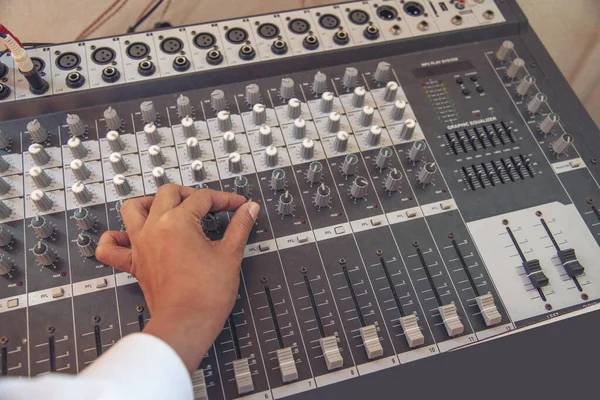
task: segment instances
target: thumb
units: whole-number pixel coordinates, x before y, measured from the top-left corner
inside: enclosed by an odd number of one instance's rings
[[[132,267],[132,252],[129,246],[131,246],[130,240],[128,234],[125,232],[111,231],[106,231],[101,237],[97,246],[95,255],[97,260],[107,265],[109,265],[124,272],[133,274]]]
[[[235,249],[238,253],[242,253],[248,240],[248,237],[253,227],[261,207],[256,202],[248,202],[238,208],[232,217],[227,227],[222,240],[221,241],[226,247]]]

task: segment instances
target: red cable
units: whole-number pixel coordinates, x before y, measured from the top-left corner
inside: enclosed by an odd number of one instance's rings
[[[22,47],[23,47],[23,45],[16,35],[15,35],[7,28],[4,25],[0,24],[0,33],[7,34],[13,37],[14,40]]]

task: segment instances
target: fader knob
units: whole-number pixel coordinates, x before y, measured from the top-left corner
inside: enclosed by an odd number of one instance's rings
[[[313,140],[309,138],[305,138],[302,143],[300,152],[301,158],[305,160],[309,160],[313,158],[314,154],[314,142]]]
[[[202,161],[198,160],[194,160],[191,165],[191,169],[193,177],[196,182],[202,181],[204,179],[205,175],[204,165]]]
[[[376,157],[375,161],[375,165],[380,169],[385,169],[391,159],[393,154],[393,150],[389,147],[382,147]]]
[[[92,257],[95,255],[96,245],[90,236],[86,234],[79,234],[77,238],[77,245],[81,253],[85,257]]]
[[[186,138],[195,137],[197,134],[197,130],[194,121],[191,117],[187,116],[181,120],[181,124],[183,133]]]
[[[544,134],[549,134],[552,130],[555,125],[560,121],[560,118],[558,114],[554,113],[550,113],[545,116],[543,120],[540,124],[539,127],[540,131]]]
[[[547,101],[547,96],[543,93],[539,92],[528,102],[527,107],[527,109],[531,114],[535,114],[539,112],[541,108]]]
[[[327,126],[327,131],[331,133],[336,133],[339,131],[340,127],[341,116],[339,113],[335,112],[331,112],[328,117]]]
[[[355,173],[358,162],[358,157],[354,154],[348,154],[345,158],[342,165],[342,173],[347,176],[354,175]]]
[[[31,192],[31,199],[34,205],[38,210],[43,212],[48,211],[52,209],[54,203],[52,199],[43,191],[39,189],[37,189]]]
[[[71,136],[75,136],[75,137],[83,135],[86,131],[86,127],[83,122],[77,114],[67,114],[66,120]]]
[[[323,184],[320,185],[315,194],[314,201],[315,206],[319,208],[321,208],[329,206],[332,197],[330,188],[323,183]]]
[[[262,104],[258,103],[253,105],[252,112],[252,121],[254,125],[260,125],[265,123],[266,121],[266,107]]]
[[[8,245],[11,241],[13,237],[11,233],[2,225],[1,227],[0,225],[0,247],[4,247]],[[0,265],[0,269],[2,268]],[[0,274],[2,274],[1,272],[0,270]]]
[[[373,76],[374,80],[379,83],[385,83],[389,78],[391,67],[390,63],[384,61],[380,62],[379,62]]]
[[[107,126],[109,130],[118,130],[122,125],[122,121],[120,117],[115,109],[111,107],[108,107],[103,113],[106,125]]]
[[[110,149],[114,152],[119,152],[125,149],[125,144],[119,133],[117,131],[111,130],[106,135],[107,141]]]
[[[95,226],[95,221],[88,209],[83,207],[79,207],[74,213],[74,219],[79,229],[86,231],[91,229]]]
[[[157,188],[161,187],[169,182],[168,176],[166,175],[165,170],[161,167],[157,167],[152,170],[152,176],[155,184]]]
[[[148,148],[148,154],[151,164],[155,167],[163,165],[165,163],[165,159],[161,149],[159,146],[153,145]]]
[[[319,105],[319,110],[323,113],[328,113],[332,111],[334,103],[334,94],[331,92],[324,92],[321,96],[321,97]]]
[[[249,186],[247,178],[244,176],[237,176],[234,180],[234,193],[247,197],[249,193]]]
[[[225,98],[225,94],[223,90],[217,89],[218,90],[214,90],[211,94],[211,108],[217,112],[224,110],[227,106],[227,103]]]
[[[512,51],[514,49],[514,45],[513,41],[505,40],[497,51],[496,54],[496,58],[500,61],[504,61],[509,57],[512,52]]]
[[[281,98],[286,100],[291,98],[294,97],[294,88],[295,84],[293,80],[290,78],[282,78],[281,81],[279,93]]]
[[[288,101],[286,113],[287,113],[287,117],[291,119],[296,119],[300,117],[301,115],[301,102],[298,98],[293,98]]]
[[[294,122],[293,126],[292,127],[292,134],[295,139],[303,139],[306,134],[306,122],[305,120],[301,118],[297,118]]]
[[[390,117],[394,120],[400,120],[403,118],[407,103],[403,100],[396,100],[390,110]]]
[[[229,155],[228,160],[228,168],[230,173],[235,174],[239,174],[242,170],[243,168],[241,155],[238,153],[234,152]]]
[[[4,195],[10,192],[11,188],[10,184],[4,179],[5,178],[0,177],[0,195]]]
[[[553,142],[551,146],[554,153],[558,155],[562,154],[569,150],[569,149],[572,145],[574,139],[572,135],[568,133],[563,133],[558,139]]]
[[[186,96],[184,95],[180,95],[176,100],[176,105],[179,118],[191,117],[193,113],[193,111],[190,99]]]
[[[415,163],[421,160],[424,153],[426,149],[426,145],[424,141],[415,141],[410,149],[408,155],[409,160]]]
[[[142,121],[146,124],[153,123],[155,123],[157,119],[157,112],[154,105],[152,101],[145,101],[140,104],[140,109]]]
[[[147,140],[150,145],[156,145],[160,143],[161,141],[161,135],[158,130],[156,125],[152,122],[151,123],[147,123],[144,127],[144,132]]]
[[[352,88],[356,86],[358,79],[358,71],[356,68],[352,67],[347,67],[345,70],[342,81],[343,86],[346,88]]]
[[[85,184],[80,181],[76,181],[73,185],[71,189],[74,196],[77,202],[82,205],[87,203],[91,201],[93,196],[91,191],[87,188]]]
[[[368,182],[366,178],[359,176],[353,181],[353,182],[350,189],[350,193],[353,198],[360,199],[365,197],[367,193],[368,187]]]
[[[378,145],[381,139],[382,132],[382,128],[376,125],[372,125],[369,131],[368,130],[366,141],[369,146],[374,146]]]
[[[0,219],[4,219],[9,217],[11,215],[12,211],[12,209],[6,205],[4,201],[0,200]]]
[[[416,123],[415,120],[411,119],[406,119],[404,123],[400,128],[399,137],[401,140],[405,140],[407,141],[411,139],[413,135],[414,131],[416,127]]]
[[[284,189],[286,185],[286,175],[284,170],[280,169],[277,169],[273,170],[271,175],[270,182],[271,189],[275,191],[280,191]]]
[[[287,190],[285,193],[281,195],[277,204],[277,210],[279,214],[283,216],[288,215],[293,213],[294,209],[294,202],[293,197]]]
[[[5,158],[0,156],[0,173],[6,172],[10,167],[10,164],[4,159]]]
[[[71,161],[70,166],[71,170],[76,178],[77,179],[81,181],[84,181],[90,178],[91,172],[83,161],[78,159],[74,159],[76,160]]]
[[[214,212],[210,212],[205,216],[204,216],[201,222],[201,225],[204,231],[209,232],[214,232],[218,230],[220,224]]]
[[[75,137],[72,137],[68,140],[67,144],[74,158],[79,159],[85,158],[88,152],[88,151],[79,138],[74,136]]]
[[[265,153],[265,164],[269,167],[273,167],[277,165],[278,161],[278,150],[276,146],[271,145],[266,148]]]
[[[50,156],[44,147],[39,144],[35,143],[30,145],[28,149],[31,157],[36,165],[41,166],[47,164],[50,160]]]
[[[536,78],[531,75],[527,75],[522,78],[517,86],[516,91],[520,96],[525,96],[532,86],[536,83]]]
[[[0,130],[0,148],[4,149],[4,148],[8,147],[10,143],[10,139]]]
[[[132,189],[127,178],[124,175],[118,174],[113,177],[113,183],[116,191],[119,196],[122,197],[129,195],[131,193]]]
[[[54,232],[54,226],[49,223],[44,216],[38,215],[31,220],[31,226],[36,236],[40,239],[44,239],[50,237]]]
[[[191,137],[186,140],[186,149],[187,155],[190,160],[194,160],[200,157],[201,155],[201,151],[198,139],[195,137]]]
[[[235,151],[237,147],[237,141],[234,133],[230,131],[228,131],[223,134],[222,140],[223,148],[225,152],[230,153]]]
[[[271,145],[273,141],[273,137],[272,130],[268,125],[262,125],[259,130],[259,142],[261,146],[267,146]]]
[[[49,266],[53,264],[56,259],[56,253],[52,250],[44,243],[40,240],[34,247],[32,251],[36,259],[40,265],[45,266]]]
[[[337,152],[345,152],[347,149],[348,145],[349,135],[347,132],[343,131],[339,131],[336,135],[334,142],[334,150]]]
[[[525,61],[523,59],[519,58],[515,58],[506,70],[506,75],[511,79],[512,79],[516,78],[521,70],[524,66],[525,65]]]
[[[42,168],[38,166],[34,166],[29,170],[29,174],[37,188],[45,188],[49,186],[51,182],[51,178]]]
[[[260,103],[260,89],[258,85],[256,84],[250,84],[246,86],[245,91],[245,100],[247,104],[252,106],[258,103]]]
[[[327,88],[327,76],[323,73],[319,71],[315,74],[312,89],[315,94],[319,95],[325,92]]]
[[[391,192],[395,192],[399,190],[401,186],[402,173],[396,169],[395,168],[390,171],[384,182],[384,187],[386,191]]]
[[[365,102],[366,92],[365,88],[361,86],[359,86],[354,89],[351,101],[353,106],[357,108],[363,107]]]
[[[14,265],[12,260],[9,260],[7,256],[6,255],[2,255],[0,259],[0,276],[6,275],[7,274],[12,271]]]
[[[223,110],[218,112],[217,116],[217,120],[218,128],[220,132],[226,132],[232,129],[232,122],[230,114],[228,111]]]
[[[323,167],[321,163],[317,161],[312,161],[314,162],[311,162],[307,170],[306,176],[308,181],[313,184],[321,181],[322,177],[322,175]]]
[[[386,84],[386,87],[383,96],[384,101],[388,102],[392,102],[396,100],[396,98],[399,86],[398,83],[394,82],[395,81],[391,81]]]
[[[361,126],[366,127],[371,125],[373,121],[374,111],[373,107],[369,106],[364,106],[361,111],[359,115],[359,122]]]
[[[48,132],[45,130],[37,119],[30,121],[27,125],[27,129],[33,142],[38,143],[42,143],[46,141],[48,137]]]
[[[418,173],[418,174],[417,178],[420,183],[424,185],[430,184],[433,180],[434,177],[437,170],[437,167],[435,163],[426,163]]]
[[[114,172],[118,174],[119,174],[123,173],[127,171],[128,167],[123,157],[120,153],[111,153],[109,156],[109,161]]]

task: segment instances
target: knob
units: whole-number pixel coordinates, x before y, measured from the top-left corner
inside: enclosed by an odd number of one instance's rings
[[[528,102],[527,107],[527,109],[530,113],[535,114],[539,112],[541,108],[547,101],[547,97],[544,93],[539,92]]]
[[[307,170],[306,176],[308,181],[312,184],[316,183],[321,181],[322,177],[322,175],[323,167],[321,163],[317,161],[312,161],[314,162],[311,162]]]
[[[283,78],[282,80],[281,78],[280,90],[279,92],[282,99],[290,99],[295,96],[294,95],[294,85],[295,85],[294,81],[290,78]]]
[[[343,86],[348,89],[356,86],[358,79],[358,71],[356,68],[352,67],[347,67],[345,70],[342,81]]]
[[[0,148],[5,148],[9,146],[10,144],[10,140],[0,129]]]
[[[374,111],[373,107],[369,106],[364,106],[361,111],[359,115],[359,119],[358,119],[361,126],[365,127],[371,125],[373,121]]]
[[[56,259],[56,253],[40,240],[34,247],[32,251],[36,259],[40,265],[45,266],[49,266],[53,264]]]
[[[232,124],[231,117],[229,112],[225,110],[224,110],[217,112],[217,120],[218,128],[220,132],[226,132],[232,129]]]
[[[211,94],[211,106],[214,111],[219,112],[223,110],[227,107],[227,102],[225,98],[225,94],[223,90],[217,89],[218,90],[214,90]]]
[[[128,167],[123,157],[120,153],[111,153],[109,156],[109,161],[114,172],[118,174],[119,174],[123,173],[127,171]]]
[[[268,125],[262,125],[259,129],[259,142],[261,146],[267,146],[271,145],[273,141],[273,137],[272,130]]]
[[[549,134],[552,130],[555,125],[560,121],[560,118],[558,114],[554,113],[550,113],[545,116],[543,120],[540,124],[539,127],[540,131],[544,134]]]
[[[358,162],[358,157],[354,154],[348,154],[345,158],[342,165],[342,173],[347,176],[356,174],[355,173]]]
[[[229,155],[228,160],[228,168],[230,173],[234,174],[238,174],[242,171],[243,167],[241,155],[238,153],[234,152]]]
[[[396,100],[390,110],[390,117],[394,120],[400,120],[403,118],[407,103],[403,100]]]
[[[31,226],[36,236],[40,239],[44,239],[50,237],[54,232],[54,226],[49,223],[44,216],[37,216],[31,220]]]
[[[86,127],[83,122],[77,114],[67,114],[66,120],[71,136],[77,137],[83,135],[86,131]]]
[[[384,101],[389,102],[394,102],[396,99],[397,94],[399,86],[398,83],[394,82],[395,81],[391,81],[386,84],[386,87],[383,96]]]
[[[330,188],[323,183],[319,187],[316,192],[313,200],[315,205],[319,208],[328,207],[331,201],[332,195],[331,197],[331,192]]]
[[[360,86],[354,89],[351,101],[353,106],[357,108],[362,107],[364,106],[366,95],[366,91],[364,87]]]
[[[161,149],[159,146],[153,145],[148,148],[148,154],[151,164],[155,167],[163,165],[165,163],[165,159]]]
[[[390,63],[383,61],[378,63],[376,70],[373,76],[374,80],[379,83],[385,83],[389,78],[391,67]]]
[[[246,86],[245,91],[245,99],[246,103],[252,106],[253,105],[260,103],[260,90],[258,85],[256,84],[250,84]]]
[[[191,165],[191,169],[193,176],[194,180],[197,182],[204,180],[205,174],[204,166],[203,162],[199,160],[194,160]]]
[[[27,125],[27,129],[33,142],[37,143],[41,143],[46,141],[48,137],[48,132],[45,130],[37,119],[30,121]]]
[[[324,92],[321,96],[320,102],[319,104],[319,108],[322,113],[328,113],[332,111],[333,109],[334,98],[334,94],[331,92]]]
[[[79,229],[87,231],[93,228],[95,224],[95,220],[87,208],[79,207],[74,213],[74,219]]]
[[[262,104],[258,103],[253,106],[252,111],[252,120],[254,125],[260,125],[265,123],[266,121],[266,107]]]
[[[334,145],[334,150],[337,152],[345,152],[347,149],[348,145],[349,135],[347,132],[343,131],[339,131],[336,136],[335,138]]]
[[[0,202],[0,219],[4,219],[9,217],[11,215],[12,211],[12,209],[5,204],[1,199]]]
[[[536,80],[534,76],[530,75],[526,75],[520,80],[518,86],[517,84],[516,92],[521,96],[525,96],[530,89],[536,82]]]
[[[404,123],[400,128],[399,137],[401,140],[405,140],[407,141],[411,139],[413,135],[414,131],[416,127],[416,121],[412,119],[407,119]]]
[[[113,130],[107,133],[106,136],[109,147],[113,152],[119,152],[125,149],[125,144],[119,133]]]
[[[421,160],[424,153],[426,149],[426,143],[423,141],[418,141],[414,142],[410,150],[409,151],[408,156],[409,160],[415,163]]]
[[[187,96],[180,94],[176,100],[176,105],[179,118],[191,117],[193,114],[193,110],[190,99]]]
[[[152,122],[147,124],[144,127],[144,132],[148,142],[151,145],[156,145],[160,143],[161,141],[161,135],[157,128],[157,126]]]
[[[292,134],[295,139],[303,139],[306,134],[306,124],[305,120],[301,118],[297,118],[294,122],[294,123],[292,127]]]
[[[10,164],[4,159],[5,158],[0,156],[0,173],[6,172],[10,167]]]
[[[181,124],[183,133],[186,138],[195,137],[197,134],[197,130],[194,121],[191,117],[187,116],[181,120]]]
[[[366,141],[369,146],[375,146],[379,144],[381,138],[382,132],[382,128],[376,125],[373,125],[368,132],[367,136]]]
[[[86,186],[82,181],[78,181],[73,184],[71,189],[74,196],[76,200],[79,204],[85,204],[91,201],[93,196],[92,193]]]
[[[0,195],[4,195],[10,192],[11,188],[10,184],[4,179],[5,178],[0,177]]]
[[[140,109],[142,121],[146,124],[153,123],[155,123],[157,119],[157,112],[154,105],[152,101],[145,101],[140,104]]]
[[[313,81],[312,89],[315,94],[319,95],[325,92],[327,88],[327,76],[323,73],[319,71],[315,74]]]
[[[50,160],[50,156],[44,147],[39,144],[35,143],[30,145],[28,149],[31,157],[36,165],[41,166],[47,164]]]
[[[116,213],[119,220],[122,221],[123,221],[122,215],[121,211],[123,203],[123,200],[119,200],[115,203],[114,208]]]
[[[417,179],[419,183],[423,184],[424,185],[430,184],[433,180],[434,177],[437,170],[437,167],[435,163],[426,163],[421,169],[418,173]]]
[[[4,247],[8,245],[12,240],[13,236],[12,235],[4,226],[0,226],[0,247]]]
[[[195,137],[191,137],[186,140],[186,149],[187,155],[190,160],[194,160],[200,157],[201,155],[201,150],[198,139]]]
[[[505,40],[497,51],[496,54],[496,58],[500,61],[505,61],[509,56],[514,48],[514,44],[512,41],[506,40]]]
[[[376,157],[375,161],[375,165],[380,169],[385,169],[391,159],[393,154],[393,150],[389,147],[382,147]]]
[[[350,191],[351,196],[356,199],[361,199],[365,197],[367,193],[368,187],[368,182],[366,178],[359,176],[357,177],[356,177],[351,186]]]
[[[12,260],[8,259],[7,255],[2,255],[0,259],[0,276],[6,275],[7,274],[12,271],[14,265]]]
[[[506,75],[511,79],[512,79],[516,78],[521,70],[524,66],[525,65],[525,61],[523,59],[519,58],[515,58],[506,70]]]
[[[85,257],[93,257],[95,254],[96,245],[90,236],[85,234],[79,234],[77,238],[77,245],[81,253]]]
[[[38,166],[34,166],[29,170],[29,174],[33,181],[35,185],[39,188],[45,188],[49,186],[51,182],[51,178],[42,168]]]
[[[331,112],[329,115],[327,124],[327,128],[328,132],[332,133],[336,133],[339,131],[341,118],[340,114],[336,112]]]
[[[74,136],[74,137],[69,138],[68,142],[67,143],[70,150],[74,158],[79,159],[85,158],[88,152],[87,148],[85,148],[83,144],[79,138]]]
[[[301,102],[298,98],[293,98],[288,101],[287,108],[287,117],[290,119],[296,119],[300,117],[301,115]]]
[[[273,170],[271,175],[270,182],[271,189],[275,191],[279,191],[284,189],[286,185],[286,175],[284,170],[280,169],[277,169]]]
[[[230,131],[226,131],[228,132],[225,132],[222,138],[223,148],[225,152],[230,153],[235,151],[237,147],[237,141],[234,133]]]
[[[384,182],[384,187],[386,191],[391,192],[395,192],[399,190],[401,186],[402,173],[396,169],[394,167],[387,176]]]
[[[111,107],[108,107],[103,113],[106,125],[107,126],[109,130],[118,130],[122,125],[122,121],[118,114],[116,110]]]
[[[209,232],[214,232],[218,230],[220,224],[218,218],[217,218],[215,213],[211,212],[210,212],[205,216],[204,216],[201,222],[201,225],[204,231]]]
[[[113,177],[113,183],[116,191],[119,196],[122,197],[129,195],[131,193],[132,189],[127,178],[124,175],[118,174]]]
[[[31,199],[34,205],[39,211],[43,212],[48,211],[52,209],[54,203],[52,199],[43,191],[39,189],[35,189],[31,194]]]
[[[169,181],[168,177],[165,172],[165,170],[161,167],[155,167],[152,171],[152,176],[155,184],[157,188],[161,187],[163,185],[167,184]]]
[[[237,176],[234,180],[234,193],[247,197],[250,191],[250,190],[247,178],[244,176]]]
[[[283,216],[291,214],[294,212],[294,203],[293,196],[288,192],[290,191],[287,191],[281,195],[277,204],[277,210],[279,214]]]
[[[271,145],[266,148],[265,153],[265,164],[269,167],[273,167],[277,165],[278,161],[278,150],[276,146]]]
[[[300,154],[302,159],[307,160],[312,159],[314,155],[314,142],[313,140],[309,138],[305,138],[302,143],[301,145],[301,149]]]
[[[563,133],[558,139],[553,142],[551,146],[554,153],[558,155],[562,154],[569,150],[574,140],[574,139],[572,135],[567,133]]]

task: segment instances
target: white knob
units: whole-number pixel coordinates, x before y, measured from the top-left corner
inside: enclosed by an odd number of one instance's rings
[[[54,232],[54,226],[48,222],[44,216],[35,215],[37,216],[31,220],[31,226],[36,236],[40,239],[44,239],[50,237]]]
[[[339,113],[335,112],[331,112],[328,117],[327,127],[327,131],[331,133],[337,133],[340,129],[340,125],[341,117]]]
[[[86,131],[86,127],[83,122],[77,114],[68,114],[66,118],[66,122],[69,128],[70,134],[75,137],[83,135]]]
[[[317,94],[317,95],[321,94],[326,91],[327,87],[327,76],[319,70],[315,75],[313,81],[312,89],[313,93]]]
[[[334,94],[331,92],[326,92],[321,95],[321,99],[319,104],[319,108],[322,113],[328,113],[332,111],[334,102]]]
[[[113,152],[119,152],[125,149],[125,144],[119,133],[113,130],[107,133],[106,136],[109,147]]]
[[[119,174],[123,173],[127,171],[128,167],[123,157],[120,153],[111,153],[109,156],[109,161],[114,172],[118,174]]]
[[[285,193],[281,195],[277,204],[277,210],[279,214],[283,216],[288,215],[293,213],[294,209],[294,202],[293,197],[287,190]]]
[[[392,102],[396,100],[397,92],[399,88],[399,84],[393,81],[391,81],[386,84],[386,87],[383,96],[384,101],[388,102]]]
[[[278,148],[272,145],[266,148],[265,153],[265,162],[268,167],[273,167],[277,165],[278,161]]]
[[[313,158],[314,154],[314,142],[313,140],[309,138],[305,138],[302,143],[301,145],[301,149],[300,154],[302,159],[307,160],[309,160]]]
[[[259,130],[259,142],[261,146],[267,146],[271,145],[273,141],[273,137],[272,130],[268,125],[261,125],[260,129]]]
[[[152,170],[152,176],[154,180],[155,184],[157,188],[168,183],[169,181],[168,177],[165,172],[165,170],[161,167],[157,167]]]
[[[294,122],[292,128],[292,133],[294,138],[297,139],[303,139],[306,134],[306,124],[305,120],[301,118],[297,118]]]
[[[56,253],[52,250],[44,243],[40,240],[34,247],[32,250],[35,257],[39,264],[43,266],[49,266],[53,264],[56,259]]]
[[[9,259],[6,255],[2,255],[0,259],[0,276],[6,275],[11,272],[14,266],[14,265],[13,261]]]
[[[10,144],[10,140],[0,129],[0,148],[4,148],[3,149],[9,146]]]
[[[540,92],[539,92],[527,103],[527,108],[530,113],[535,114],[539,112],[542,106],[546,103],[548,99],[546,95]]]
[[[317,161],[312,161],[314,162],[311,162],[307,170],[306,176],[308,181],[313,184],[321,181],[322,177],[322,175],[323,167],[321,163]]]
[[[194,160],[191,165],[191,169],[194,180],[194,181],[198,182],[203,180],[205,176],[205,172],[204,165],[201,160]]]
[[[1,225],[0,228],[0,247],[4,247],[8,245],[12,240],[13,239],[13,235],[7,230],[5,226]],[[1,271],[2,266],[0,264],[0,276],[2,273],[2,269]]]
[[[254,125],[260,125],[265,123],[266,121],[266,107],[262,104],[258,103],[253,106],[252,111],[252,121]]]
[[[0,219],[4,219],[9,217],[11,215],[12,211],[12,209],[8,206],[6,205],[4,201],[0,200]]]
[[[359,122],[361,126],[366,127],[371,125],[373,121],[374,111],[373,107],[369,106],[364,106],[361,111],[359,115]]]
[[[184,135],[186,138],[195,137],[197,134],[197,130],[194,121],[191,117],[187,116],[181,120],[181,124]]]
[[[390,171],[390,172],[386,178],[384,183],[384,187],[386,191],[391,192],[395,192],[399,190],[401,186],[402,173],[396,169],[395,168]]]
[[[31,194],[31,199],[34,205],[38,210],[43,212],[48,211],[52,209],[54,203],[52,199],[43,191],[39,189],[35,189]]]
[[[34,166],[29,170],[29,174],[33,181],[35,185],[39,188],[45,188],[49,186],[51,182],[51,178],[42,168],[38,166]]]
[[[85,184],[80,181],[76,181],[72,186],[71,190],[74,196],[78,203],[82,205],[87,203],[91,201],[93,196],[91,191],[87,188]]]
[[[389,78],[391,67],[390,63],[383,61],[378,63],[376,70],[373,76],[374,80],[379,83],[383,83],[387,81]]]
[[[368,182],[366,178],[359,176],[354,180],[354,181],[351,186],[350,191],[351,196],[356,199],[361,199],[365,197],[367,193],[368,187]]]
[[[511,79],[512,79],[516,78],[521,70],[524,66],[525,65],[525,61],[523,59],[519,58],[515,58],[506,70],[506,75]]]
[[[130,194],[132,190],[131,186],[130,186],[129,182],[125,176],[120,174],[118,174],[113,177],[113,183],[116,191],[118,195],[122,197]]]
[[[525,96],[532,86],[536,83],[536,79],[534,76],[530,75],[525,75],[519,82],[516,89],[517,93],[521,96]]]
[[[6,172],[10,167],[10,165],[6,160],[5,158],[0,156],[0,173]]]
[[[271,175],[270,184],[272,190],[276,191],[280,191],[284,189],[286,185],[286,175],[284,170],[280,169],[274,169]]]
[[[400,128],[399,137],[400,139],[409,141],[412,138],[414,131],[416,127],[416,121],[412,119],[406,119],[404,123]]]
[[[39,144],[35,143],[30,145],[28,149],[31,157],[37,166],[42,166],[46,164],[50,161],[50,156],[44,147]]]
[[[218,112],[217,116],[217,120],[218,128],[220,132],[226,132],[232,129],[232,123],[230,113],[227,111],[223,110]]]
[[[296,119],[300,117],[301,115],[301,102],[298,98],[293,98],[288,101],[287,108],[287,110],[286,110],[288,118],[292,119]]]
[[[0,177],[0,195],[4,195],[10,192],[11,188],[10,184],[4,179],[5,178]]]
[[[417,179],[421,184],[425,185],[430,184],[433,180],[434,177],[437,170],[437,167],[435,163],[426,163],[418,173]]]
[[[78,137],[71,137],[68,141],[67,143],[70,150],[74,158],[79,159],[85,158],[88,152],[87,147],[86,149],[81,141]]]
[[[337,152],[343,152],[347,150],[349,135],[347,132],[343,131],[339,131],[336,136],[335,138],[334,145],[334,150]]]
[[[568,133],[564,133],[556,140],[552,143],[551,147],[555,154],[559,155],[564,153],[569,150],[573,143],[574,139],[572,135]]]
[[[406,107],[406,102],[402,100],[396,100],[390,111],[390,117],[394,120],[400,120],[403,118]]]
[[[352,105],[357,108],[363,107],[365,102],[366,92],[365,88],[361,86],[359,86],[354,89],[352,97]]]
[[[328,207],[331,201],[331,192],[330,188],[323,183],[322,183],[317,190],[315,194],[314,201],[315,206],[319,208]]]
[[[36,143],[42,143],[46,141],[48,137],[48,133],[46,129],[44,129],[40,122],[36,119],[31,121],[27,124],[27,130],[29,133],[32,140]]]
[[[140,104],[140,109],[142,120],[145,124],[154,123],[156,122],[158,116],[156,110],[152,101],[145,101]]]
[[[152,122],[147,124],[144,127],[144,132],[148,142],[150,145],[154,145],[159,144],[161,140],[161,136],[159,132],[155,123]]]
[[[225,94],[223,90],[222,90],[216,89],[218,90],[214,90],[211,94],[211,105],[213,109],[214,110],[218,112],[223,110],[227,107],[227,103],[225,98]]]
[[[358,71],[356,68],[352,67],[347,67],[345,70],[344,75],[342,81],[343,86],[346,88],[352,88],[356,86],[358,79]]]
[[[223,147],[225,152],[229,153],[234,152],[237,148],[237,141],[234,133],[230,131],[226,131],[228,132],[225,132],[222,138]]]
[[[557,123],[559,123],[560,119],[559,115],[555,113],[550,113],[545,116],[543,120],[540,124],[539,127],[540,131],[544,134],[549,134]]]
[[[415,163],[421,160],[426,149],[426,143],[423,141],[419,140],[419,141],[414,142],[410,150],[409,151],[408,156],[409,160]]]
[[[512,41],[506,40],[505,40],[497,51],[496,54],[496,58],[500,61],[505,61],[509,56],[514,48],[514,44]]]
[[[90,230],[95,226],[95,222],[94,218],[91,214],[88,209],[83,207],[79,207],[74,213],[74,219],[79,229],[84,230]]]
[[[183,118],[192,116],[193,114],[193,110],[190,99],[186,96],[181,94],[177,97],[176,101],[176,105],[177,111],[179,118]]]
[[[358,161],[358,157],[354,154],[347,154],[342,165],[342,173],[347,176],[352,175],[354,175],[357,167]]]
[[[293,80],[290,78],[283,78],[282,80],[281,78],[280,90],[279,92],[282,99],[290,99],[295,96],[294,95],[294,88],[295,84]]]
[[[250,84],[246,86],[245,91],[245,99],[246,103],[252,106],[260,102],[261,95],[260,94],[260,89],[258,85],[256,84]]]
[[[375,146],[379,144],[381,138],[382,132],[382,128],[376,125],[373,125],[368,132],[366,141],[369,146]]]
[[[163,165],[165,162],[164,154],[163,154],[161,149],[159,146],[153,145],[148,148],[148,155],[152,166],[157,167]]]
[[[116,110],[111,107],[108,107],[103,113],[106,125],[107,126],[109,130],[118,130],[122,125],[122,121],[118,114]]]
[[[195,137],[191,137],[186,140],[186,149],[188,157],[190,160],[194,160],[200,157],[201,155],[201,151],[198,139]]]
[[[77,245],[81,253],[85,257],[93,257],[95,254],[96,245],[89,235],[85,234],[79,234],[77,238]]]
[[[234,152],[229,155],[228,160],[228,164],[229,172],[233,174],[238,174],[242,172],[243,168],[242,159],[240,154],[235,152]]]
[[[391,159],[393,154],[393,150],[389,147],[385,147],[381,148],[375,160],[375,165],[380,169],[385,169]]]

